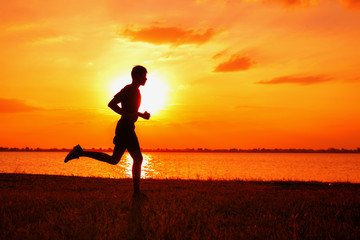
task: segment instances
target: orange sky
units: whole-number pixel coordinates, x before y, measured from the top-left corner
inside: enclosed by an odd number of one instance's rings
[[[153,114],[150,121],[139,121],[136,126],[142,148],[256,148],[323,148],[334,147],[355,148],[360,147],[360,2],[356,0],[262,0],[227,1],[213,0],[174,1],[162,0],[105,1],[95,0],[64,1],[60,0],[45,1],[37,0],[1,0],[0,5],[0,82],[0,147],[71,147],[79,143],[84,147],[111,147],[117,116],[107,106],[113,95],[130,80],[130,69],[137,64],[144,65],[149,70],[148,84],[140,90],[146,92],[147,108],[160,96],[161,109]]]

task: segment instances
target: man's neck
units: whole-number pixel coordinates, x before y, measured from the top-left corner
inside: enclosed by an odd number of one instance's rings
[[[138,88],[140,87],[140,84],[133,82],[132,81],[131,86]]]

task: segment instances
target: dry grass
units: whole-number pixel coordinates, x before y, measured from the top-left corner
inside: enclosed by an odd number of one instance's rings
[[[175,180],[142,180],[142,187],[149,200],[133,200],[131,196],[132,184],[131,179],[112,179],[13,174],[0,174],[0,192],[1,208],[0,217],[0,239],[360,239],[360,184],[334,184],[294,182],[205,181]]]

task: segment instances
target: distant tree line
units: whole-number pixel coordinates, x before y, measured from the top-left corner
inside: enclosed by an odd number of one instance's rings
[[[323,149],[302,149],[292,148],[284,149],[280,148],[268,149],[264,148],[242,149],[235,148],[227,149],[219,149],[197,148],[173,149],[164,148],[150,149],[142,149],[143,152],[198,152],[221,153],[360,153],[360,147],[356,149],[333,148]],[[16,148],[0,147],[0,152],[67,152],[72,149],[60,148],[51,148],[47,149],[37,148],[31,148],[27,147],[23,148]],[[87,150],[106,152],[107,151],[112,151],[112,148],[92,148]]]
[[[27,147],[23,148],[16,148],[0,147],[0,152],[67,152],[71,150],[72,149],[62,148],[46,148],[48,149],[40,148],[31,148]],[[106,149],[102,148],[90,148],[92,149],[87,149],[85,150],[100,151],[112,151],[112,149],[110,148]]]
[[[298,149],[294,148],[284,149],[279,148],[269,149],[264,148],[242,149],[235,148],[227,149],[216,149],[200,148],[196,148],[176,149],[159,148],[157,149],[144,149],[141,151],[148,152],[198,152],[231,153],[360,153],[360,148],[354,149],[335,148],[321,149]]]

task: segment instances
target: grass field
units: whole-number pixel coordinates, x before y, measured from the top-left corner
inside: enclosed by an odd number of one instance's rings
[[[1,203],[0,222],[0,239],[360,239],[360,184],[338,183],[333,184],[310,182],[269,182],[229,181],[156,180],[152,179],[142,180],[142,188],[148,199],[132,200],[132,179],[112,179],[16,174],[0,174],[0,199]]]

